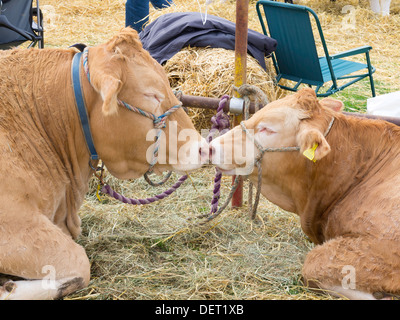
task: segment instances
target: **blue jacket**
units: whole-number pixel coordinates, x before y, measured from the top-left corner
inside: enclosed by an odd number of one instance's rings
[[[145,49],[149,51],[153,58],[162,64],[172,57],[184,47],[188,46],[195,47],[202,47],[221,48],[235,50],[235,23],[219,17],[208,15],[204,26],[199,12],[180,12],[178,13],[169,13],[161,16],[147,26],[139,35]],[[276,49],[277,41],[258,32],[248,29],[248,53],[255,58],[264,69],[266,68],[264,57],[269,55]]]

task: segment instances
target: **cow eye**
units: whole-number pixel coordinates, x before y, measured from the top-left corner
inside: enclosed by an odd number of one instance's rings
[[[276,134],[277,133],[273,130],[267,127],[261,127],[259,131],[259,133],[264,133],[268,135]]]

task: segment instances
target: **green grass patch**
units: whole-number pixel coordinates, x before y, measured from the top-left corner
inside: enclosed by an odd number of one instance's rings
[[[372,94],[369,79],[366,78],[350,86],[339,92],[330,96],[333,98],[340,100],[344,103],[345,107],[344,111],[351,112],[366,113],[367,109],[367,99],[372,98]],[[390,85],[381,81],[374,81],[375,86],[376,96],[386,94],[395,91]]]

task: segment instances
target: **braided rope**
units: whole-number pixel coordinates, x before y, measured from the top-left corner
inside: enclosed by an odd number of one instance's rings
[[[268,99],[261,89],[257,87],[247,84],[243,84],[240,88],[234,87],[234,91],[235,90],[244,98],[245,102],[245,110],[244,112],[245,116],[245,120],[249,119],[250,115],[249,114],[250,101],[250,97],[253,97],[255,101],[255,106],[259,107],[258,106],[260,101],[264,105],[269,103]],[[253,205],[253,182],[248,179],[248,210],[250,217],[254,220],[256,216],[261,190],[262,172],[261,161],[261,157],[256,163],[258,171],[258,179],[255,199]],[[257,149],[260,146],[257,141],[253,139],[254,143],[257,145]],[[241,124],[243,129],[242,122]],[[262,155],[259,156],[262,157]]]
[[[158,186],[164,184],[168,180],[172,173],[173,172],[169,172],[165,178],[161,182],[155,183],[149,179],[148,175],[152,172],[152,169],[157,162],[158,158],[158,154],[160,143],[160,138],[162,130],[166,125],[166,118],[181,107],[180,105],[174,106],[158,117],[156,117],[152,114],[145,111],[139,108],[134,107],[122,101],[121,100],[122,105],[128,109],[128,110],[133,111],[148,117],[153,120],[154,125],[158,130],[156,136],[155,143],[155,147],[149,169],[144,175],[145,180],[152,186]],[[109,185],[105,185],[101,188],[101,192],[105,193],[118,200],[124,203],[135,205],[148,204],[163,199],[171,194],[178,189],[181,185],[188,177],[187,175],[182,175],[179,179],[174,185],[162,193],[149,198],[143,199],[136,199],[128,198],[114,191]]]
[[[138,205],[143,205],[148,204],[164,199],[177,190],[188,177],[189,176],[185,175],[179,178],[179,179],[172,187],[165,191],[160,194],[156,195],[155,196],[143,199],[138,199],[128,198],[120,194],[115,191],[108,185],[103,185],[101,189],[101,192],[107,194],[116,199],[122,202],[127,204]]]
[[[88,47],[85,47],[85,48],[82,53],[83,57],[83,64],[84,70],[87,76],[89,83],[91,84],[89,69],[88,64]]]
[[[221,99],[218,106],[216,115],[211,118],[212,126],[209,134],[206,139],[209,144],[212,140],[216,132],[221,132],[224,130],[229,128],[230,126],[229,116],[223,110],[229,98],[229,95],[224,95]],[[222,175],[222,173],[217,167],[216,170],[214,181],[213,197],[211,203],[211,207],[210,212],[207,216],[211,216],[216,213],[218,209],[218,205],[220,197],[220,190]]]
[[[154,122],[157,118],[154,114],[141,109],[130,105],[127,103],[121,100],[118,100],[118,104],[121,106],[125,107],[127,110],[135,112],[150,119]]]
[[[149,172],[147,172],[144,174],[144,178],[149,185],[154,186],[159,186],[163,185],[166,181],[168,181],[172,174],[172,171],[169,171],[167,174],[161,181],[157,182],[153,182],[149,177]]]
[[[197,218],[207,218],[204,222],[200,223],[202,224],[206,223],[210,221],[219,215],[226,207],[229,203],[231,199],[239,184],[241,176],[236,176],[230,192],[227,197],[224,203],[215,213],[211,213],[198,216]]]

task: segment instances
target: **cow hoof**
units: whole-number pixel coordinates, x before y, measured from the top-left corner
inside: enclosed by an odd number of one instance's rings
[[[7,281],[3,286],[3,290],[5,290],[5,291],[10,293],[11,292],[16,288],[16,284],[11,280],[9,281]]]
[[[7,299],[7,298],[16,288],[17,287],[15,282],[11,280],[10,280],[6,282],[0,287],[0,300]]]
[[[374,292],[373,295],[375,299],[380,300],[398,300],[399,298],[399,296],[384,292]]]

